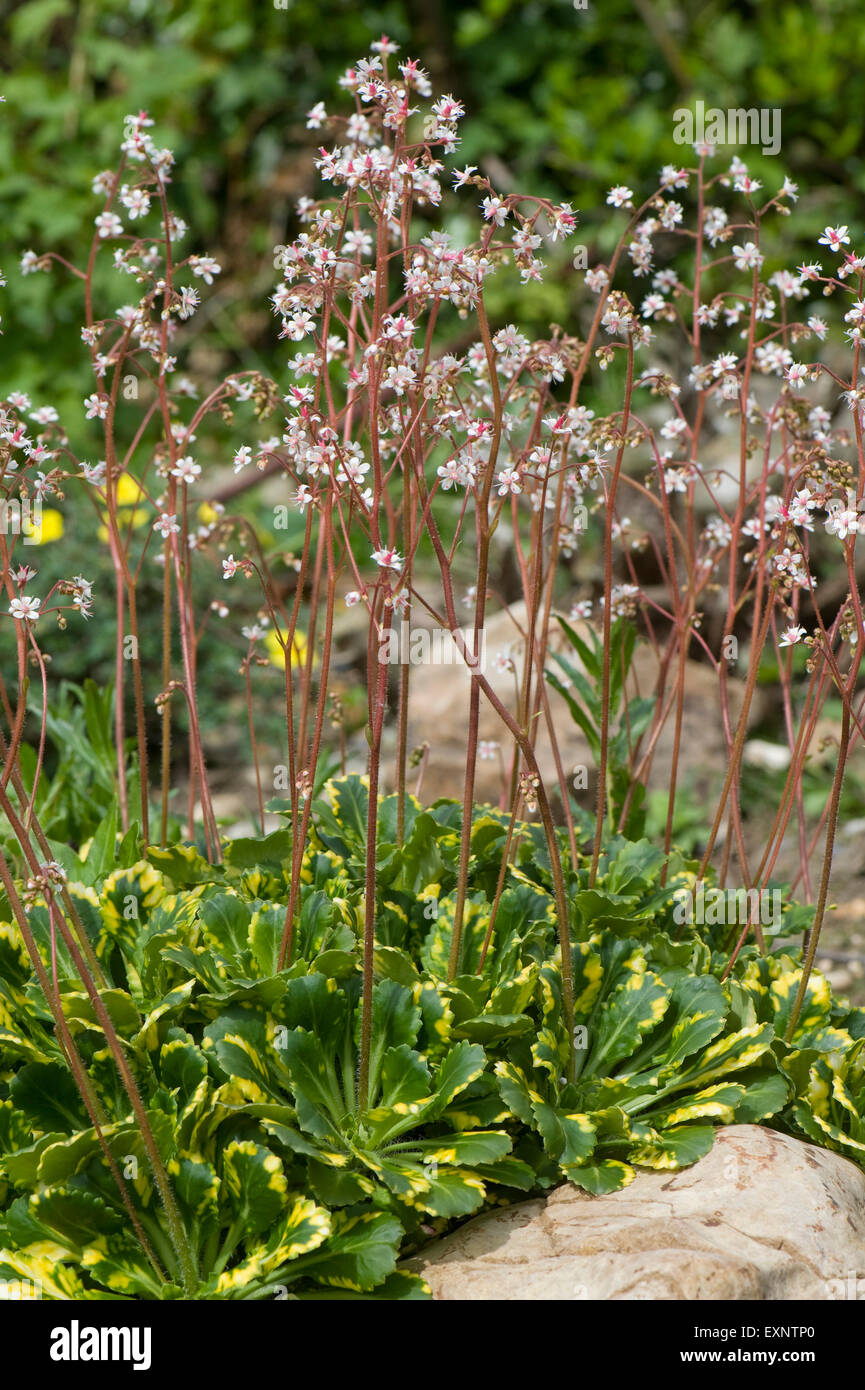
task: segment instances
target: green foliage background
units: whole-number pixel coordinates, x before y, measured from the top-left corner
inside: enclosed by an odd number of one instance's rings
[[[399,0],[360,5],[351,0],[285,0],[283,9],[266,0],[28,0],[10,7],[3,36],[5,108],[0,126],[0,215],[4,231],[4,270],[27,247],[73,253],[95,214],[90,177],[115,159],[123,115],[144,107],[158,120],[158,137],[177,151],[177,209],[191,224],[190,248],[216,255],[227,273],[196,324],[232,366],[254,367],[272,340],[265,296],[272,279],[272,246],[291,234],[295,198],[315,190],[310,157],[318,133],[306,131],[305,113],[317,100],[333,103],[336,77],[384,31],[428,66],[436,90],[450,90],[464,100],[469,113],[461,155],[503,184],[566,198],[581,209],[584,238],[599,251],[617,234],[603,210],[603,191],[615,181],[646,185],[662,163],[682,155],[672,139],[674,109],[701,97],[708,105],[780,107],[783,145],[777,160],[754,153],[751,164],[773,189],[784,166],[802,185],[797,230],[805,238],[833,217],[852,222],[856,196],[865,189],[861,149],[865,88],[859,79],[865,48],[859,0],[815,0],[807,6],[785,0],[588,0],[581,10],[570,0]],[[77,287],[45,276],[12,277],[5,301],[2,370],[21,388],[53,400],[79,390]]]
[[[865,182],[861,144],[865,91],[860,76],[865,49],[859,0],[738,0],[586,0],[585,10],[568,0],[401,0],[378,4],[344,0],[197,0],[29,0],[7,7],[0,35],[0,223],[0,267],[10,283],[1,292],[0,391],[25,390],[36,405],[54,404],[83,458],[100,457],[100,431],[83,417],[81,401],[94,387],[80,337],[82,284],[61,269],[21,278],[16,266],[22,251],[52,249],[81,265],[100,203],[90,190],[93,174],[116,163],[124,114],[144,107],[156,120],[155,136],[177,154],[171,206],[191,225],[183,251],[214,254],[224,271],[182,335],[183,369],[204,389],[227,372],[258,367],[278,378],[289,348],[279,343],[267,300],[274,284],[273,247],[296,234],[295,200],[319,189],[311,157],[323,134],[306,129],[306,112],[319,100],[338,110],[337,77],[384,31],[428,67],[436,92],[451,91],[467,104],[459,162],[478,165],[504,191],[534,191],[567,200],[581,212],[577,240],[587,245],[589,262],[608,254],[623,225],[603,201],[610,184],[627,182],[642,196],[653,184],[660,165],[687,157],[673,140],[674,110],[702,98],[708,105],[781,108],[783,141],[778,159],[742,150],[769,191],[789,172],[803,195],[788,225],[789,265],[815,257],[814,238],[826,222],[847,222],[857,242],[856,207]],[[561,249],[542,286],[491,285],[491,311],[542,336],[554,322],[578,326],[579,274],[566,277],[570,254]],[[65,501],[66,538],[38,554],[41,583],[81,569],[106,602],[111,578],[90,545],[91,520],[73,484]],[[56,656],[56,678],[111,677],[111,634],[93,624]],[[241,422],[198,445],[209,470],[246,439]],[[214,686],[235,686],[238,652],[222,643],[213,658]],[[131,291],[109,274],[98,301],[109,310]],[[158,593],[145,603],[145,640],[158,647]],[[466,218],[448,199],[441,215],[452,226]],[[204,574],[204,602],[214,581]],[[137,407],[128,405],[131,436]]]

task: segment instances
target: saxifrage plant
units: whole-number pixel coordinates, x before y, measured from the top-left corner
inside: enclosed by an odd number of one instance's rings
[[[91,502],[114,572],[113,794],[90,845],[57,843],[43,790],[52,694],[44,621],[85,622],[97,601],[80,573],[37,595],[19,527],[0,529],[0,563],[15,646],[15,678],[2,681],[0,881],[12,972],[5,986],[8,1132],[3,1227],[11,1267],[49,1252],[91,1291],[165,1297],[263,1296],[274,1286],[417,1293],[417,1281],[391,1283],[398,1246],[491,1200],[568,1177],[597,1192],[629,1182],[635,1164],[673,1166],[705,1152],[714,1121],[767,1119],[857,1143],[824,1096],[825,1068],[846,1079],[832,1098],[858,1120],[858,1017],[822,992],[813,964],[824,921],[845,766],[862,727],[858,680],[865,641],[854,554],[865,481],[859,358],[865,269],[842,226],[820,238],[839,264],[762,275],[769,215],[787,213],[798,192],[789,179],[767,199],[739,157],[711,174],[712,148],[698,145],[694,167],[668,167],[641,208],[623,184],[607,197],[629,220],[608,264],[588,270],[579,322],[538,342],[491,320],[489,283],[513,266],[530,282],[578,223],[570,204],[499,191],[470,165],[453,182],[481,199],[478,236],[463,241],[434,222],[464,108],[452,95],[431,104],[428,75],[384,37],[343,81],[355,109],[345,117],[314,106],[308,123],[337,132],[317,166],[334,195],[300,203],[301,232],[277,251],[280,337],[298,345],[288,380],[251,370],[199,389],[176,371],[188,324],[221,266],[210,256],[179,253],[186,228],[168,205],[173,154],[155,143],[145,111],[126,120],[120,165],[93,180],[103,205],[78,277],[95,385],[76,428],[12,390],[0,408],[3,517],[78,487]],[[220,837],[197,698],[210,621],[231,616],[221,597],[199,613],[189,573],[219,553],[224,580],[244,575],[262,596],[241,666],[262,829],[266,805],[252,681],[267,640],[284,654],[285,762],[277,764],[286,828],[252,843]],[[408,791],[411,661],[402,651],[393,676],[381,654],[393,629],[421,614],[451,635],[469,668],[463,796],[423,809]],[[805,961],[778,964],[763,926],[750,912],[739,934],[685,931],[672,915],[673,894],[705,880],[726,826],[719,871],[751,893],[769,885],[790,820],[798,829],[800,878],[813,911],[787,911],[785,929],[805,930]],[[695,650],[715,672],[728,763],[698,862],[684,866],[673,845],[687,662]],[[740,775],[749,714],[765,650],[774,651],[790,768],[759,862],[746,842]],[[337,603],[366,614],[368,698],[366,777],[326,781]],[[521,664],[506,650],[495,659],[513,678],[513,699],[501,699],[476,655],[493,602],[493,537],[508,529],[526,610]],[[577,632],[592,604],[580,599],[565,630],[573,652],[552,672],[551,636],[564,564],[591,525],[601,545],[603,589],[595,638]],[[597,797],[588,845],[564,768],[547,687],[557,683],[597,759]],[[238,481],[210,496],[199,429],[248,405],[254,419],[283,418],[232,451]],[[801,776],[829,695],[843,710],[831,796],[817,827],[806,820]],[[849,369],[793,359],[794,346],[825,341],[827,321],[795,316],[813,284],[848,303]],[[481,699],[498,714],[506,747],[500,808],[475,806]],[[644,784],[668,721],[673,734],[663,846],[637,840]],[[288,481],[271,540],[223,506],[265,473]],[[151,671],[140,652],[141,573],[158,564],[162,578],[162,662]],[[171,821],[173,707],[182,702],[189,728],[184,841]],[[651,694],[637,697],[628,670],[637,620],[658,664]],[[732,414],[737,442],[732,470],[703,466],[705,435]],[[672,374],[642,360],[683,330],[690,403]],[[108,253],[132,303],[101,302],[93,266]],[[729,669],[743,640],[746,671],[738,720],[731,716]],[[806,388],[841,388],[852,434]],[[638,280],[654,275],[639,309],[619,284],[626,255]],[[159,788],[152,787],[147,707],[159,708]],[[279,547],[283,511],[304,528],[299,553]],[[826,829],[818,891],[811,891],[809,842]],[[652,553],[661,585],[640,587],[634,555]],[[655,251],[682,239],[681,264],[654,272]],[[390,694],[396,703],[394,768],[383,765]],[[548,729],[556,777],[542,777],[537,738]],[[638,536],[621,503],[628,491],[650,519]],[[835,559],[842,567],[842,598],[820,603]],[[53,256],[26,251],[23,273],[48,270]],[[686,227],[681,191],[694,192],[695,227]],[[287,561],[294,587],[273,578]]]
[[[505,815],[479,807],[473,818],[467,921],[470,955],[452,980],[447,970],[460,846],[457,803],[409,804],[404,846],[390,843],[396,800],[382,800],[377,819],[384,850],[375,904],[382,938],[376,954],[368,1102],[359,1097],[366,788],[357,777],[329,783],[316,803],[301,872],[308,889],[291,963],[279,966],[283,905],[293,863],[289,833],[226,842],[220,868],[181,843],[137,859],[137,842],[112,830],[114,853],[99,835],[77,855],[57,844],[84,931],[106,980],[101,993],[176,1201],[184,1250],[158,1194],[141,1128],[105,1043],[104,1031],[69,950],[56,940],[47,903],[34,897],[27,920],[89,1089],[86,1105],[15,921],[0,927],[0,1278],[37,1281],[46,1298],[220,1298],[424,1297],[422,1281],[397,1269],[398,1256],[485,1205],[547,1188],[566,1177],[590,1192],[611,1192],[633,1179],[635,1167],[678,1169],[707,1152],[716,1123],[766,1120],[812,1136],[824,1114],[812,1097],[815,1075],[853,1076],[865,1014],[834,1002],[822,978],[814,974],[794,1050],[781,1041],[801,968],[788,956],[762,957],[748,946],[724,983],[725,954],[691,927],[683,935],[674,922],[675,897],[695,867],[678,859],[662,886],[663,853],[643,841],[611,841],[591,889],[588,866],[568,888],[578,926],[574,946],[577,1077],[568,1081],[551,873],[538,858],[531,825],[499,892],[497,862],[508,827]]]

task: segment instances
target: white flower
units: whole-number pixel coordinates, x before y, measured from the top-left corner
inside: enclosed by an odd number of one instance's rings
[[[73,603],[85,619],[91,617],[92,601],[92,582],[79,575],[74,577],[75,590],[73,594]]]
[[[352,590],[346,593],[345,598],[345,603],[347,607],[352,607],[357,605],[361,600],[362,596],[360,592]]]
[[[606,200],[607,204],[616,207],[632,207],[633,191],[625,185],[614,186],[609,191]]]
[[[570,204],[565,203],[552,208],[553,226],[549,237],[553,242],[560,236],[566,238],[574,232],[576,225],[576,216]]]
[[[401,364],[397,366],[392,365],[387,368],[385,384],[393,389],[397,396],[402,396],[406,390],[416,383],[416,375],[412,368],[405,364]]]
[[[469,472],[464,462],[457,458],[453,458],[437,468],[437,475],[441,480],[441,487],[443,491],[447,491],[456,486],[465,486],[469,480]]]
[[[859,517],[854,507],[848,507],[843,509],[837,508],[831,513],[825,524],[825,529],[842,540],[846,539],[848,535],[859,533]]]
[[[501,199],[496,196],[485,197],[481,205],[486,220],[494,222],[496,226],[502,227],[508,216],[508,212],[507,208]]]
[[[102,460],[95,464],[91,465],[84,463],[82,466],[82,474],[86,481],[92,484],[97,485],[101,484],[104,480],[107,469],[106,461]]]
[[[238,567],[238,562],[236,562],[232,553],[228,557],[222,560],[223,578],[228,579],[233,577]]]
[[[590,290],[595,293],[601,293],[609,281],[609,272],[602,266],[586,271],[585,282]]]
[[[15,619],[34,622],[39,618],[41,599],[22,596],[11,600],[8,612]]]
[[[778,640],[780,646],[785,647],[797,644],[806,634],[806,630],[800,626],[789,626],[781,635]]]
[[[734,244],[732,251],[735,263],[737,269],[742,270],[758,268],[763,264],[764,258],[753,241],[748,241],[742,246]]]
[[[165,538],[172,534],[179,534],[180,528],[175,514],[162,513],[154,524],[154,529],[158,531]]]
[[[124,184],[120,192],[120,200],[129,212],[130,219],[134,220],[146,214],[150,208],[150,197],[143,188],[130,188]]]
[[[809,370],[808,365],[794,362],[785,370],[785,377],[788,383],[792,386],[799,386],[808,380]]]
[[[109,406],[109,400],[107,396],[101,396],[96,393],[91,393],[84,401],[86,416],[89,419],[94,418],[105,419],[107,415]]]
[[[824,230],[823,235],[818,238],[818,244],[822,244],[827,246],[834,251],[840,250],[841,246],[850,244],[850,237],[848,233],[848,227],[845,225],[835,228],[827,226]]]
[[[221,267],[212,257],[205,257],[191,256],[188,261],[193,274],[204,279],[205,283],[209,285],[213,283],[213,276],[221,273]]]
[[[185,456],[180,458],[176,462],[175,467],[171,469],[171,475],[187,483],[193,482],[201,474],[201,466],[195,462],[192,456]]]
[[[121,235],[123,231],[123,224],[117,214],[110,212],[103,212],[93,219],[100,238],[116,237]]]
[[[373,552],[371,557],[382,569],[391,569],[398,572],[403,566],[403,560],[393,548],[383,548]]]
[[[497,473],[498,494],[503,497],[509,494],[518,496],[522,490],[519,472],[511,468],[504,468]]]
[[[454,188],[457,189],[465,185],[477,171],[477,166],[465,166],[463,170],[453,172],[453,180]]]

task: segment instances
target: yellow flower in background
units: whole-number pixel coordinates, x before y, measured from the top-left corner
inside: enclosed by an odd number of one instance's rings
[[[271,664],[283,670],[285,669],[285,652],[274,629],[268,629],[265,638],[265,646]],[[292,645],[292,666],[300,668],[305,666],[307,659],[307,639],[305,634],[296,628]],[[313,669],[318,664],[317,657],[313,652]]]
[[[136,506],[143,496],[142,485],[127,473],[122,473],[118,481],[117,488],[117,501],[119,506]]]
[[[219,520],[220,514],[209,502],[202,502],[197,509],[197,516],[200,522],[204,525],[211,525]]]
[[[150,521],[150,515],[146,508],[137,505],[144,495],[141,484],[127,473],[122,473],[117,484],[118,524],[123,531],[131,525],[136,530]],[[99,539],[105,543],[109,540],[108,526],[104,524],[98,528]]]
[[[27,533],[30,544],[43,545],[60,539],[64,533],[64,521],[62,513],[55,509],[49,508],[42,508],[41,513],[35,512],[32,527]]]

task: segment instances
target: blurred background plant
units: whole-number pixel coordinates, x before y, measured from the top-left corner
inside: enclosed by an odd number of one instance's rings
[[[782,109],[782,161],[750,151],[752,173],[773,180],[777,164],[801,185],[791,245],[806,248],[826,222],[842,222],[865,183],[859,136],[865,116],[865,90],[857,77],[865,51],[858,0],[819,0],[805,7],[781,0],[707,4],[693,0],[607,0],[578,9],[570,0],[395,0],[380,4],[302,0],[186,0],[30,0],[9,6],[5,29],[3,90],[10,119],[0,124],[0,215],[13,256],[47,246],[70,258],[93,215],[92,176],[114,159],[118,130],[127,112],[145,108],[170,136],[183,176],[172,186],[172,206],[190,226],[188,246],[215,256],[224,273],[184,332],[190,376],[204,389],[229,371],[269,368],[274,324],[266,302],[273,285],[273,248],[297,233],[296,199],[317,193],[311,154],[322,134],[307,128],[306,114],[378,32],[387,32],[410,53],[423,56],[435,89],[453,91],[469,110],[461,156],[500,183],[576,204],[589,265],[609,255],[619,231],[605,214],[604,191],[615,182],[651,185],[661,164],[682,155],[673,138],[673,110],[698,98],[718,106],[776,106]],[[80,351],[80,287],[70,276],[21,276],[6,262],[0,377],[82,428],[71,448],[86,454],[90,426],[81,417],[80,400],[93,388],[86,354]],[[526,332],[540,334],[575,310],[580,277],[569,273],[572,251],[560,250],[543,282],[516,288],[506,276],[490,283],[490,312],[503,321],[516,313]],[[244,651],[229,640],[202,649],[201,714],[230,761],[243,741],[243,695],[235,676]],[[77,545],[81,571],[104,593],[112,581],[108,551],[92,551],[85,501],[72,491],[63,502],[64,556],[48,531],[37,554],[41,582],[54,583]],[[114,641],[106,628],[91,623],[55,660],[53,678],[111,680]],[[159,594],[144,591],[141,618],[142,660],[155,660],[161,643]],[[205,420],[203,447],[216,488],[237,441]],[[616,373],[586,383],[583,400],[600,414],[615,408]],[[267,542],[267,506],[247,494],[236,503]],[[465,215],[446,194],[443,223],[459,235]],[[590,535],[582,552],[587,568],[600,557]],[[119,403],[119,420],[140,408],[135,399]],[[95,292],[110,284],[98,261]],[[245,618],[256,620],[253,595]]]
[[[717,107],[780,107],[784,169],[802,188],[794,232],[804,247],[825,224],[848,217],[851,201],[865,190],[865,163],[859,139],[865,117],[865,88],[859,79],[865,48],[859,0],[815,0],[806,6],[782,0],[589,0],[584,10],[567,0],[406,0],[361,4],[348,0],[286,0],[281,7],[258,0],[28,0],[8,7],[3,87],[11,117],[0,130],[0,208],[7,245],[69,251],[93,213],[90,183],[94,169],[112,161],[122,117],[142,107],[169,130],[184,180],[173,191],[174,206],[191,228],[190,242],[219,259],[224,275],[191,331],[208,341],[193,362],[205,374],[265,367],[271,326],[266,301],[272,282],[272,248],[293,232],[295,199],[317,189],[310,153],[321,141],[305,116],[376,33],[385,31],[428,67],[434,89],[454,92],[471,115],[460,155],[501,184],[578,205],[590,262],[609,253],[619,232],[603,212],[605,189],[628,178],[638,187],[651,184],[660,165],[682,155],[673,138],[673,110],[700,98]],[[78,351],[77,286],[14,276],[4,317],[20,331],[0,342],[2,371],[13,361],[17,388],[76,406],[89,376]],[[563,314],[562,288],[553,276],[518,297],[527,332]],[[753,151],[749,164],[756,177],[767,177],[780,161]],[[69,371],[56,380],[57,351],[68,343]]]

